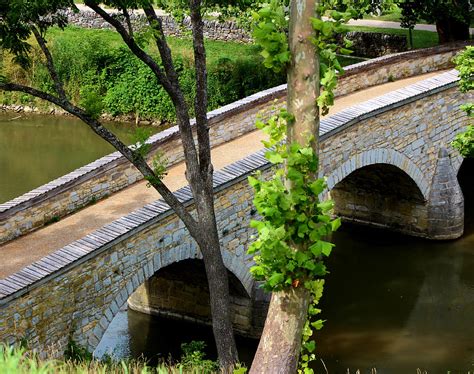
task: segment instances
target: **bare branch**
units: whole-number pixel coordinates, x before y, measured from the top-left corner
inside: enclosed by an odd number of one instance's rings
[[[124,7],[121,9],[126,21],[128,29],[129,36],[133,38],[133,29],[131,21],[130,15],[127,8],[125,7]]]
[[[174,91],[168,79],[160,67],[151,56],[144,51],[136,42],[133,37],[125,28],[120,21],[107,12],[98,5],[87,1],[83,2],[107,22],[114,27],[121,36],[126,45],[130,48],[131,51],[151,69],[156,76],[158,80],[170,96],[173,102],[177,99]]]
[[[197,237],[199,233],[196,228],[197,224],[195,220],[186,208],[157,176],[147,163],[145,159],[137,152],[133,151],[97,120],[93,118],[82,109],[74,105],[68,101],[31,87],[12,83],[0,83],[0,89],[6,91],[14,91],[26,93],[57,105],[69,113],[77,117],[87,124],[94,132],[109,143],[134,165],[150,183],[160,194],[169,206],[175,211],[179,218],[183,221],[193,237]]]
[[[187,105],[179,85],[178,79],[173,67],[170,71],[166,66],[169,64],[172,65],[171,53],[166,43],[162,47],[169,51],[161,55],[162,60],[167,72],[172,72],[169,76],[164,74],[162,70],[155,60],[142,49],[130,35],[120,21],[112,16],[99,6],[86,0],[85,4],[93,10],[107,22],[113,26],[121,36],[123,40],[133,53],[147,65],[151,68],[160,83],[169,95],[175,107],[177,116],[177,122],[180,132],[185,156],[185,160],[188,172],[187,176],[189,183],[200,182],[200,176],[192,171],[198,170],[199,164],[198,157],[190,124],[190,120]],[[157,19],[156,13],[151,7],[152,12]]]
[[[33,26],[32,29],[34,35],[42,51],[46,58],[46,65],[51,78],[52,79],[57,93],[62,100],[67,101],[67,97],[62,83],[59,77],[55,68],[52,56],[46,44],[46,40],[43,37],[40,32],[37,28]]]
[[[210,149],[209,129],[207,115],[208,96],[207,89],[207,78],[206,53],[204,44],[203,25],[201,10],[201,0],[190,0],[191,15],[191,19],[193,34],[193,42],[196,78],[196,96],[194,105],[195,109],[199,150],[199,160],[201,172],[212,176],[212,169]],[[207,179],[212,180],[212,177]]]

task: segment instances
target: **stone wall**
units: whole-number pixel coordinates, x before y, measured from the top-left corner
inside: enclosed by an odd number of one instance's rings
[[[343,36],[350,40],[354,43],[351,48],[354,56],[367,57],[372,58],[394,53],[402,52],[407,50],[407,40],[406,36],[388,34],[353,31],[340,36],[338,40],[342,43]],[[252,42],[252,38],[249,32],[233,21],[204,20],[204,37],[214,40],[233,41],[247,43]],[[70,11],[66,12],[70,24],[80,27],[98,29],[112,29],[112,26],[94,12],[83,10],[77,13]],[[160,16],[163,23],[163,28],[166,35],[179,37],[184,35],[185,31],[191,30],[191,22],[189,17],[186,17],[181,25],[169,16]],[[146,18],[140,13],[131,13],[131,21],[135,28],[140,29],[146,24]]]
[[[246,43],[253,41],[248,32],[240,27],[233,21],[220,22],[216,20],[204,20],[204,37],[215,40],[243,42]],[[110,29],[113,27],[94,12],[84,10],[77,13],[71,11],[67,11],[68,20],[70,24],[80,27],[98,29]],[[185,18],[181,26],[171,16],[160,16],[163,23],[163,28],[166,35],[177,36],[182,36],[185,30],[191,30],[191,22],[189,17]],[[143,14],[135,12],[131,14],[131,21],[135,28],[140,29],[146,24],[146,20]]]
[[[338,34],[337,40],[339,44],[343,45],[343,37],[349,40],[354,44],[349,48],[353,51],[352,55],[360,57],[374,58],[391,54],[407,51],[408,48],[406,36],[401,35],[367,32],[352,31],[345,34]]]
[[[0,244],[41,227],[55,217],[62,217],[83,207],[92,201],[98,200],[136,182],[142,178],[138,171],[116,152],[72,172],[6,203],[0,205]],[[336,92],[336,96],[343,96],[361,89],[390,81],[447,68],[452,65],[451,59],[464,44],[455,44],[430,49],[407,52],[349,66],[340,81]],[[208,113],[210,120],[210,132],[212,145],[218,145],[254,130],[256,114],[260,111],[271,113],[275,105],[275,99],[283,101],[286,93],[286,84],[256,94]],[[154,149],[159,147],[166,153],[171,165],[182,160],[178,127],[173,127],[152,137],[151,141]]]

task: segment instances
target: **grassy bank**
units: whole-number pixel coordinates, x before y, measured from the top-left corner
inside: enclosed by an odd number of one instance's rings
[[[158,119],[162,121],[174,121],[174,112],[171,101],[150,70],[125,47],[118,34],[110,30],[94,30],[69,27],[63,31],[56,29],[51,30],[48,36],[49,44],[59,76],[65,83],[66,90],[74,102],[86,106],[93,106],[92,110],[105,112],[115,116],[130,115],[145,119]],[[264,89],[283,83],[286,77],[284,73],[276,74],[264,68],[257,46],[229,42],[207,41],[209,97],[209,110],[213,109]],[[53,93],[53,85],[49,77],[39,50],[34,47],[31,68],[27,72],[12,63],[10,56],[3,56],[3,73],[13,81],[37,87]],[[194,100],[195,77],[191,41],[187,39],[169,38],[170,44],[181,84],[186,98],[191,105]],[[17,104],[40,106],[45,105],[27,95],[15,93],[2,93],[1,102],[6,105]],[[150,54],[157,56],[156,46],[149,42],[147,50]]]
[[[85,354],[82,348],[71,356],[70,351],[66,350],[64,359],[41,359],[37,354],[18,347],[10,347],[0,344],[0,373],[5,374],[123,374],[216,374],[221,373],[216,362],[205,359],[202,349],[206,346],[201,342],[195,341],[182,345],[183,353],[179,362],[173,363],[163,363],[156,366],[149,366],[145,360],[127,360],[117,361],[108,357],[100,361],[92,358],[89,353]],[[238,374],[243,374],[247,371],[243,368],[238,368],[233,373]]]
[[[49,44],[59,75],[65,84],[65,88],[74,103],[81,105],[94,112],[100,112],[121,117],[125,116],[145,120],[156,120],[164,122],[173,122],[175,118],[174,110],[171,101],[150,70],[125,47],[119,35],[111,30],[98,30],[69,27],[64,30],[51,29],[48,34]],[[262,90],[286,82],[285,72],[277,73],[264,68],[258,46],[238,43],[207,40],[206,44],[208,64],[209,105],[207,109],[211,110]],[[33,86],[54,93],[53,84],[50,79],[39,48],[35,47],[32,54],[33,58],[30,70],[25,71],[11,62],[11,56],[2,55],[2,69],[5,76],[15,82]],[[193,64],[192,41],[188,39],[168,37],[181,85],[190,107],[190,115],[195,116],[193,107],[195,86],[195,75]],[[45,109],[51,106],[24,93],[0,93],[0,102],[5,105],[26,105]],[[154,56],[159,56],[155,44],[144,42],[147,52]],[[349,58],[343,58],[343,65],[354,63],[360,60]]]
[[[438,34],[434,32],[419,30],[413,30],[413,40],[415,49],[432,47],[438,45]],[[360,26],[345,26],[347,30],[352,31],[374,32],[406,36],[408,38],[408,29],[398,29],[380,28]]]

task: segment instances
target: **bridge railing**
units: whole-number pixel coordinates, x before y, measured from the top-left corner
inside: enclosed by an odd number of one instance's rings
[[[143,176],[123,157],[116,151],[8,202],[0,204],[0,244],[37,229],[54,220],[72,213],[90,204],[141,180]],[[390,81],[448,68],[452,66],[452,57],[466,44],[452,44],[437,47],[395,54],[348,66],[338,86],[336,96],[343,96],[367,87],[373,86]],[[208,113],[212,147],[224,143],[254,130],[257,114],[271,115],[275,106],[283,102],[286,94],[286,84],[258,93]],[[176,126],[153,136],[149,141],[152,145],[151,155],[159,148],[168,160],[170,166],[183,160],[183,154],[178,130]]]

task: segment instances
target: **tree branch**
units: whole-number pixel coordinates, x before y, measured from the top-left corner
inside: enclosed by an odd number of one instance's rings
[[[131,38],[133,38],[133,28],[131,22],[130,15],[126,7],[124,7],[121,9],[126,21],[128,29],[128,32]]]
[[[212,180],[212,169],[210,148],[209,129],[207,115],[208,96],[207,89],[207,78],[206,53],[204,44],[203,25],[201,10],[201,0],[190,0],[191,19],[193,34],[193,42],[195,66],[196,78],[196,96],[194,105],[196,116],[197,134],[199,150],[199,160],[201,173],[205,173],[211,178],[207,178]]]
[[[142,174],[159,193],[169,206],[175,211],[179,218],[183,221],[193,237],[200,234],[196,228],[196,221],[183,205],[161,180],[156,175],[144,159],[139,153],[134,151],[127,146],[97,120],[88,115],[84,110],[74,105],[68,101],[31,87],[12,83],[0,83],[0,89],[6,91],[14,91],[26,93],[32,96],[40,98],[56,105],[85,122],[94,132],[109,143],[116,149],[139,170]]]
[[[173,100],[176,100],[176,95],[167,77],[164,73],[161,68],[150,55],[145,52],[136,42],[119,20],[112,16],[98,5],[90,2],[86,0],[84,3],[107,22],[115,28],[131,51],[151,69],[156,76],[158,80]]]
[[[186,175],[190,184],[199,183],[200,179],[199,174],[192,172],[198,170],[199,164],[197,153],[191,128],[187,105],[181,90],[176,76],[164,74],[162,70],[152,57],[143,50],[130,35],[120,21],[112,16],[99,6],[86,0],[85,4],[93,10],[107,22],[112,25],[121,36],[123,40],[134,54],[147,65],[151,68],[160,83],[169,95],[175,107],[177,116],[177,123],[180,131],[183,147],[185,157],[185,161],[188,173]],[[164,65],[170,63],[172,66],[171,53],[162,55],[160,49],[160,54]],[[156,13],[152,10],[157,19]],[[165,42],[167,50],[169,49]]]
[[[61,100],[67,101],[67,97],[62,83],[59,77],[55,68],[52,56],[46,44],[46,40],[43,37],[38,29],[33,25],[32,30],[34,35],[42,51],[46,58],[46,65],[51,78],[53,81],[55,89]]]

